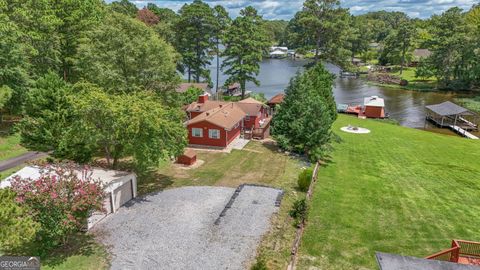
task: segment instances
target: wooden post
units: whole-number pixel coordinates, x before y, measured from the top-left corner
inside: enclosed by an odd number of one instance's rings
[[[455,115],[454,126],[456,126],[457,119],[458,117],[458,115],[459,114]]]

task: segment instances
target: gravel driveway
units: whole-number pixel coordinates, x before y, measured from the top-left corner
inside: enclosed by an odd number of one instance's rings
[[[254,258],[256,249],[262,235],[269,229],[271,216],[278,209],[275,205],[280,197],[281,191],[277,189],[252,186],[244,186],[236,190],[231,188],[217,187],[187,187],[168,190],[138,199],[126,207],[122,207],[119,211],[100,222],[94,229],[98,234],[101,241],[110,246],[113,256],[111,264],[113,269],[243,269]]]

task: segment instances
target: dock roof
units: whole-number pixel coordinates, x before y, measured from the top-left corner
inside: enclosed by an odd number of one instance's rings
[[[447,101],[442,103],[433,105],[426,106],[426,108],[435,113],[441,116],[460,115],[474,115],[476,114],[472,112],[467,109],[449,101]]]

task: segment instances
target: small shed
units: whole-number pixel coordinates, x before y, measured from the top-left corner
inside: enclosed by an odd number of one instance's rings
[[[106,213],[95,212],[88,219],[87,229],[92,228],[95,224],[108,215],[117,211],[123,205],[137,196],[137,183],[136,174],[129,172],[111,170],[107,170],[99,168],[93,168],[91,177],[92,179],[101,181],[105,186],[104,192],[108,193],[104,201],[104,206]],[[14,177],[18,176],[24,179],[37,179],[41,176],[42,168],[37,166],[27,166],[8,177],[4,180],[0,182],[0,188],[9,188]],[[78,169],[76,171],[79,178],[83,178],[84,170]]]
[[[196,157],[196,153],[194,150],[190,149],[186,149],[183,154],[178,157],[177,159],[177,163],[189,166],[195,164],[197,158]]]
[[[385,108],[384,99],[377,96],[372,96],[370,97],[366,97],[364,100],[364,107],[362,112],[362,116],[364,116],[368,118],[385,118],[385,113],[384,106]]]

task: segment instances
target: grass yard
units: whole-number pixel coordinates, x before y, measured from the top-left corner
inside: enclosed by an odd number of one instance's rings
[[[288,212],[296,199],[305,197],[304,193],[296,190],[297,182],[297,177],[301,167],[308,164],[279,152],[275,146],[252,141],[242,150],[234,150],[230,153],[225,153],[201,151],[197,151],[197,159],[206,162],[196,169],[184,169],[170,163],[162,165],[156,173],[149,176],[140,178],[138,183],[139,193],[143,194],[163,189],[184,186],[219,186],[236,187],[241,184],[246,183],[259,184],[282,188],[285,192],[279,214],[274,217],[271,231],[265,236],[259,249],[259,255],[265,259],[271,269],[281,269],[287,266],[290,256],[290,250],[295,233],[295,229],[293,225],[293,220],[289,217]]]
[[[320,169],[318,180],[310,207],[309,219],[300,250],[299,269],[378,269],[374,255],[376,251],[423,257],[448,248],[452,239],[480,240],[479,233],[480,191],[480,142],[457,137],[441,135],[369,120],[361,120],[352,117],[341,115],[335,124],[336,133],[342,138],[343,142],[335,145],[335,150],[332,154],[332,161]],[[346,134],[338,129],[349,124],[356,125],[371,129],[371,133],[366,135]]]
[[[17,133],[13,135],[4,136],[0,136],[0,161],[2,161],[22,154],[27,152],[28,151],[24,147],[20,146],[20,137]]]
[[[477,97],[467,98],[460,98],[456,99],[461,105],[471,110],[476,112],[480,112],[480,96],[475,96]]]

